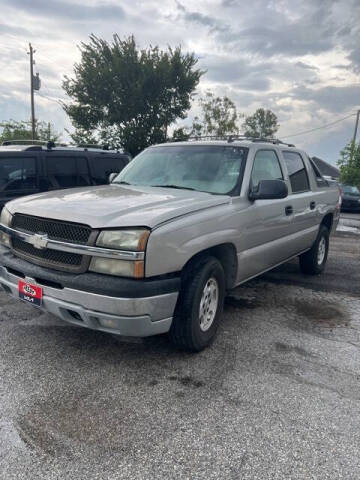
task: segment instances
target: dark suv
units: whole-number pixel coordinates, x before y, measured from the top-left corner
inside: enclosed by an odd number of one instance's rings
[[[355,212],[360,213],[360,193],[359,189],[355,186],[341,184],[340,187],[342,191],[342,204],[341,211]]]
[[[52,144],[42,145],[20,145],[4,142],[0,149],[0,210],[6,202],[18,197],[52,190],[76,187],[100,185],[108,183],[110,174],[119,172],[131,161],[131,155],[124,152],[108,150],[88,146],[72,147],[61,146],[57,147]]]

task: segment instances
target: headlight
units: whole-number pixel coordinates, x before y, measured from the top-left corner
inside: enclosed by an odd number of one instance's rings
[[[12,218],[12,215],[6,207],[3,207],[2,211],[1,212],[0,223],[6,226],[10,226]]]
[[[146,246],[150,231],[144,228],[136,228],[132,229],[112,230],[105,230],[101,232],[97,240],[96,245],[100,247],[141,252],[145,251]],[[93,257],[90,264],[89,270],[95,272],[125,277],[140,278],[144,278],[144,260],[138,260],[134,261],[111,259],[100,257]]]
[[[12,218],[12,214],[8,211],[6,207],[3,207],[1,214],[0,221],[0,223],[6,226],[10,226]],[[0,231],[0,243],[10,248],[11,246],[10,240],[10,236],[4,232]]]
[[[147,240],[150,232],[146,229],[141,228],[137,229],[107,230],[102,231],[99,236],[96,243],[97,246],[123,250],[144,251],[146,246]]]

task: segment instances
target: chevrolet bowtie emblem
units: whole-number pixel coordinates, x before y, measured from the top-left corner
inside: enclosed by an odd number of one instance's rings
[[[29,238],[29,243],[31,243],[35,248],[40,249],[44,249],[47,247],[48,241],[48,236],[45,234],[35,234],[30,237]]]

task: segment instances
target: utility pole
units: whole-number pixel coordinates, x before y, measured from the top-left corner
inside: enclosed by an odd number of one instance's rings
[[[30,55],[30,83],[31,105],[31,113],[32,135],[32,140],[35,140],[35,118],[34,97],[34,83],[33,66],[34,64],[33,55],[35,52],[32,47],[31,43],[29,43],[29,50],[31,50],[27,53]]]
[[[353,144],[355,148],[356,142],[357,132],[358,128],[360,112],[360,110],[358,110],[357,113],[355,125],[354,135],[353,140]]]
[[[356,145],[356,141],[358,126],[359,122],[360,110],[358,110],[356,116],[355,126],[353,140],[351,144],[350,158],[352,162],[355,153]]]

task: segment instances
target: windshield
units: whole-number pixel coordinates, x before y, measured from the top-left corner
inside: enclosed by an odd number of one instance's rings
[[[190,189],[218,194],[230,194],[238,184],[239,174],[246,157],[247,149],[233,146],[214,146],[191,145],[187,146],[165,146],[148,148],[127,165],[123,171],[116,177],[113,183],[120,183],[133,185]]]
[[[351,194],[360,195],[360,191],[359,190],[356,186],[344,185],[342,187],[343,192],[346,193]]]

